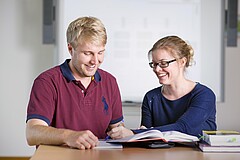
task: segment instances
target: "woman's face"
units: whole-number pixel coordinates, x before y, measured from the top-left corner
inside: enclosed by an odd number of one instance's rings
[[[181,68],[179,65],[178,60],[174,61],[176,58],[172,56],[169,52],[163,49],[157,49],[152,52],[152,61],[154,65],[153,70],[158,78],[160,84],[169,85],[171,85],[175,83],[180,77],[181,72]],[[160,67],[160,64],[162,61],[162,67]],[[159,65],[157,65],[158,63]]]

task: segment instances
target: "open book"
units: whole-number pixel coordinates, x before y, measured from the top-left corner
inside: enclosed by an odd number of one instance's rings
[[[158,130],[149,130],[147,131],[130,136],[120,139],[111,139],[107,140],[107,142],[112,143],[120,143],[133,142],[137,142],[150,141],[161,140],[165,142],[195,142],[200,140],[195,136],[190,135],[176,131],[168,131],[162,132]]]

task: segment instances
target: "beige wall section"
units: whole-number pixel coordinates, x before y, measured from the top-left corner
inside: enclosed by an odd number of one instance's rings
[[[0,69],[1,76],[0,91],[0,123],[1,128],[0,137],[0,157],[11,156],[17,157],[26,156],[31,156],[36,148],[27,146],[25,138],[25,124],[26,108],[33,79],[41,72],[54,65],[54,47],[51,45],[42,45],[42,0],[0,0],[0,18],[1,22],[0,29],[1,58]],[[225,60],[225,102],[217,104],[217,123],[219,129],[232,129],[240,131],[240,106],[239,102],[240,94],[240,74],[239,70],[240,66],[240,41],[238,38],[238,48],[230,47],[226,49]],[[124,106],[125,124],[131,128],[138,127],[140,122],[140,108],[138,107]]]
[[[222,103],[218,103],[217,106],[217,119],[218,129],[234,129],[240,131],[240,79],[240,37],[238,37],[238,47],[227,47],[225,52],[225,101]]]

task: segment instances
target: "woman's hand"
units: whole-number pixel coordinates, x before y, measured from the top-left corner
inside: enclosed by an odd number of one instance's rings
[[[148,129],[146,127],[142,125],[143,126],[139,126],[141,127],[137,129]]]

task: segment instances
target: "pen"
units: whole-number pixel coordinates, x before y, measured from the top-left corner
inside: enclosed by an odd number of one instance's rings
[[[112,137],[108,136],[105,138],[105,142],[106,141]]]

